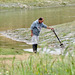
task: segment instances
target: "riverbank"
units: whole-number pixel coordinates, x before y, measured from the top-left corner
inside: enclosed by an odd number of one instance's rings
[[[70,0],[63,0],[65,1],[59,0],[61,1],[57,0],[56,1],[50,0],[40,0],[42,1],[38,0],[31,0],[33,1],[29,0],[18,0],[20,1],[14,0],[8,1],[4,0],[6,1],[0,1],[0,9],[5,9],[18,8],[23,9],[32,8],[45,7],[53,7],[66,6],[71,6],[75,5],[75,1],[74,0],[68,1]]]

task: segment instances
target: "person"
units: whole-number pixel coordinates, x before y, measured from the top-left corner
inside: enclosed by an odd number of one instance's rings
[[[42,18],[40,18],[32,23],[31,26],[31,32],[32,42],[33,52],[36,53],[37,53],[37,47],[39,39],[39,35],[41,30],[41,28],[45,28],[53,30],[55,28],[51,28],[44,24],[43,21],[44,23],[44,18],[40,17]]]

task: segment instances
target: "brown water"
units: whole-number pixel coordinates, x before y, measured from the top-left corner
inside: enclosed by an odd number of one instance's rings
[[[33,21],[39,18],[40,17],[44,17],[45,20],[44,21],[45,24],[49,26],[51,25],[55,25],[65,23],[70,22],[74,20],[75,20],[75,6],[69,6],[65,7],[57,7],[47,8],[43,8],[29,9],[19,9],[5,10],[0,10],[0,31],[2,31],[11,29],[24,28],[29,28]],[[0,42],[1,44],[5,43],[9,43],[8,42],[3,40],[3,42],[1,37],[0,36]],[[30,47],[28,46],[24,47],[26,48]],[[0,45],[2,48],[3,46],[4,45]],[[25,42],[24,45],[26,45]],[[8,44],[7,46],[9,47]],[[6,44],[5,45],[6,47]]]
[[[43,8],[33,9],[29,9],[25,10],[27,9],[23,10],[25,9],[19,10],[20,9],[13,10],[15,9],[11,10],[3,11],[2,9],[0,12],[0,31],[3,30],[13,29],[16,28],[16,29],[19,28],[26,28],[24,27],[29,28],[32,22],[40,17],[44,17],[45,21],[43,22],[48,25],[54,25],[61,24],[66,22],[70,22],[74,20],[75,20],[75,6],[70,6],[72,7],[67,6],[69,7],[61,7],[47,8]]]

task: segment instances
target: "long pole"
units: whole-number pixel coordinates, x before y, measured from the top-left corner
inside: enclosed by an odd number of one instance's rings
[[[56,30],[52,30],[57,38],[59,42],[61,47],[64,47],[60,40],[55,31]]]

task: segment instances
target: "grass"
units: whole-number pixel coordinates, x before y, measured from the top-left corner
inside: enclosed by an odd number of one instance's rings
[[[2,60],[0,64],[0,74],[3,75],[63,75],[61,74],[66,75],[75,75],[75,43],[72,43],[70,39],[69,41],[64,39],[64,40],[69,42],[67,46],[61,55],[53,55],[44,53],[43,55],[43,53],[31,54],[27,60],[20,61],[16,61],[14,56],[12,59],[13,59],[11,66],[10,66],[6,64],[5,63],[4,61],[8,59],[9,60],[11,59],[9,58],[5,58],[3,59],[5,60],[1,59]],[[58,25],[54,27],[58,30],[55,30],[61,32],[59,33],[57,32],[60,37],[61,37],[61,34],[63,34],[63,38],[68,35],[64,34],[66,33],[69,34],[71,30],[71,33],[72,31],[74,35],[75,27],[74,28],[75,24],[74,26],[75,22],[74,20],[74,22],[66,23],[62,25]],[[15,50],[11,49],[4,49],[1,50],[1,49],[0,47],[0,51],[2,51],[2,54],[3,52],[4,51],[6,55],[7,53],[9,54],[14,53],[12,54],[16,54]],[[42,43],[44,44],[43,47],[47,45],[45,44],[49,41],[47,40]],[[44,33],[48,34],[48,31],[47,31],[43,33],[41,33],[41,35],[43,38]],[[44,38],[48,38],[47,39],[51,37],[49,35],[45,35],[47,36],[44,36]],[[73,38],[74,38],[74,36],[70,36]],[[56,42],[57,43],[56,41],[52,41],[52,42]],[[68,28],[67,30],[66,28],[67,26]],[[66,57],[67,52],[68,54]],[[62,41],[64,42],[63,39]],[[62,30],[61,28],[62,26]],[[66,29],[66,31],[64,30]],[[54,36],[53,38],[55,38]],[[6,50],[8,51],[6,52],[7,51],[5,51]]]
[[[0,48],[0,55],[15,55],[24,53],[24,51],[22,50],[13,49],[7,48]]]
[[[0,0],[2,2],[36,2],[41,1],[39,2],[44,2],[45,0],[4,0]],[[62,2],[65,1],[70,1],[71,2],[75,0],[70,0],[72,1],[68,0],[59,0]],[[47,0],[45,1],[60,1],[58,0]]]
[[[0,61],[8,60],[12,60],[14,58],[8,57],[10,58],[2,57],[1,56]]]
[[[0,74],[3,75],[63,75],[61,74],[66,75],[75,75],[75,50],[74,52],[75,48],[75,44],[71,43],[65,48],[65,49],[61,55],[53,55],[44,53],[43,55],[43,53],[31,54],[27,60],[20,61],[16,61],[14,56],[12,59],[10,58],[6,58],[0,59],[1,60],[0,67]],[[7,60],[13,60],[11,66],[6,64],[5,61]],[[66,57],[66,53],[68,52],[68,54]]]
[[[29,47],[29,46],[25,46],[25,43],[20,42],[20,43],[12,40],[4,37],[5,36],[1,36],[0,39],[1,39],[0,42],[0,47],[1,45],[0,50],[0,55],[16,55],[25,53],[29,53],[22,50]],[[32,46],[30,46],[30,47],[31,47]]]
[[[69,53],[67,57],[64,51],[63,55],[57,55],[59,56],[47,54],[41,54],[37,53],[39,54],[34,54],[29,57],[28,60],[22,61],[17,61],[16,63],[15,58],[13,58],[12,65],[11,67],[7,69],[5,64],[2,69],[0,69],[1,74],[4,75],[4,74],[9,75],[63,75],[61,74],[66,75],[74,75],[75,73],[75,56],[70,53]],[[68,48],[66,48],[65,51],[68,51]],[[74,53],[75,55],[75,52],[73,52]],[[3,69],[3,73],[2,71]]]

